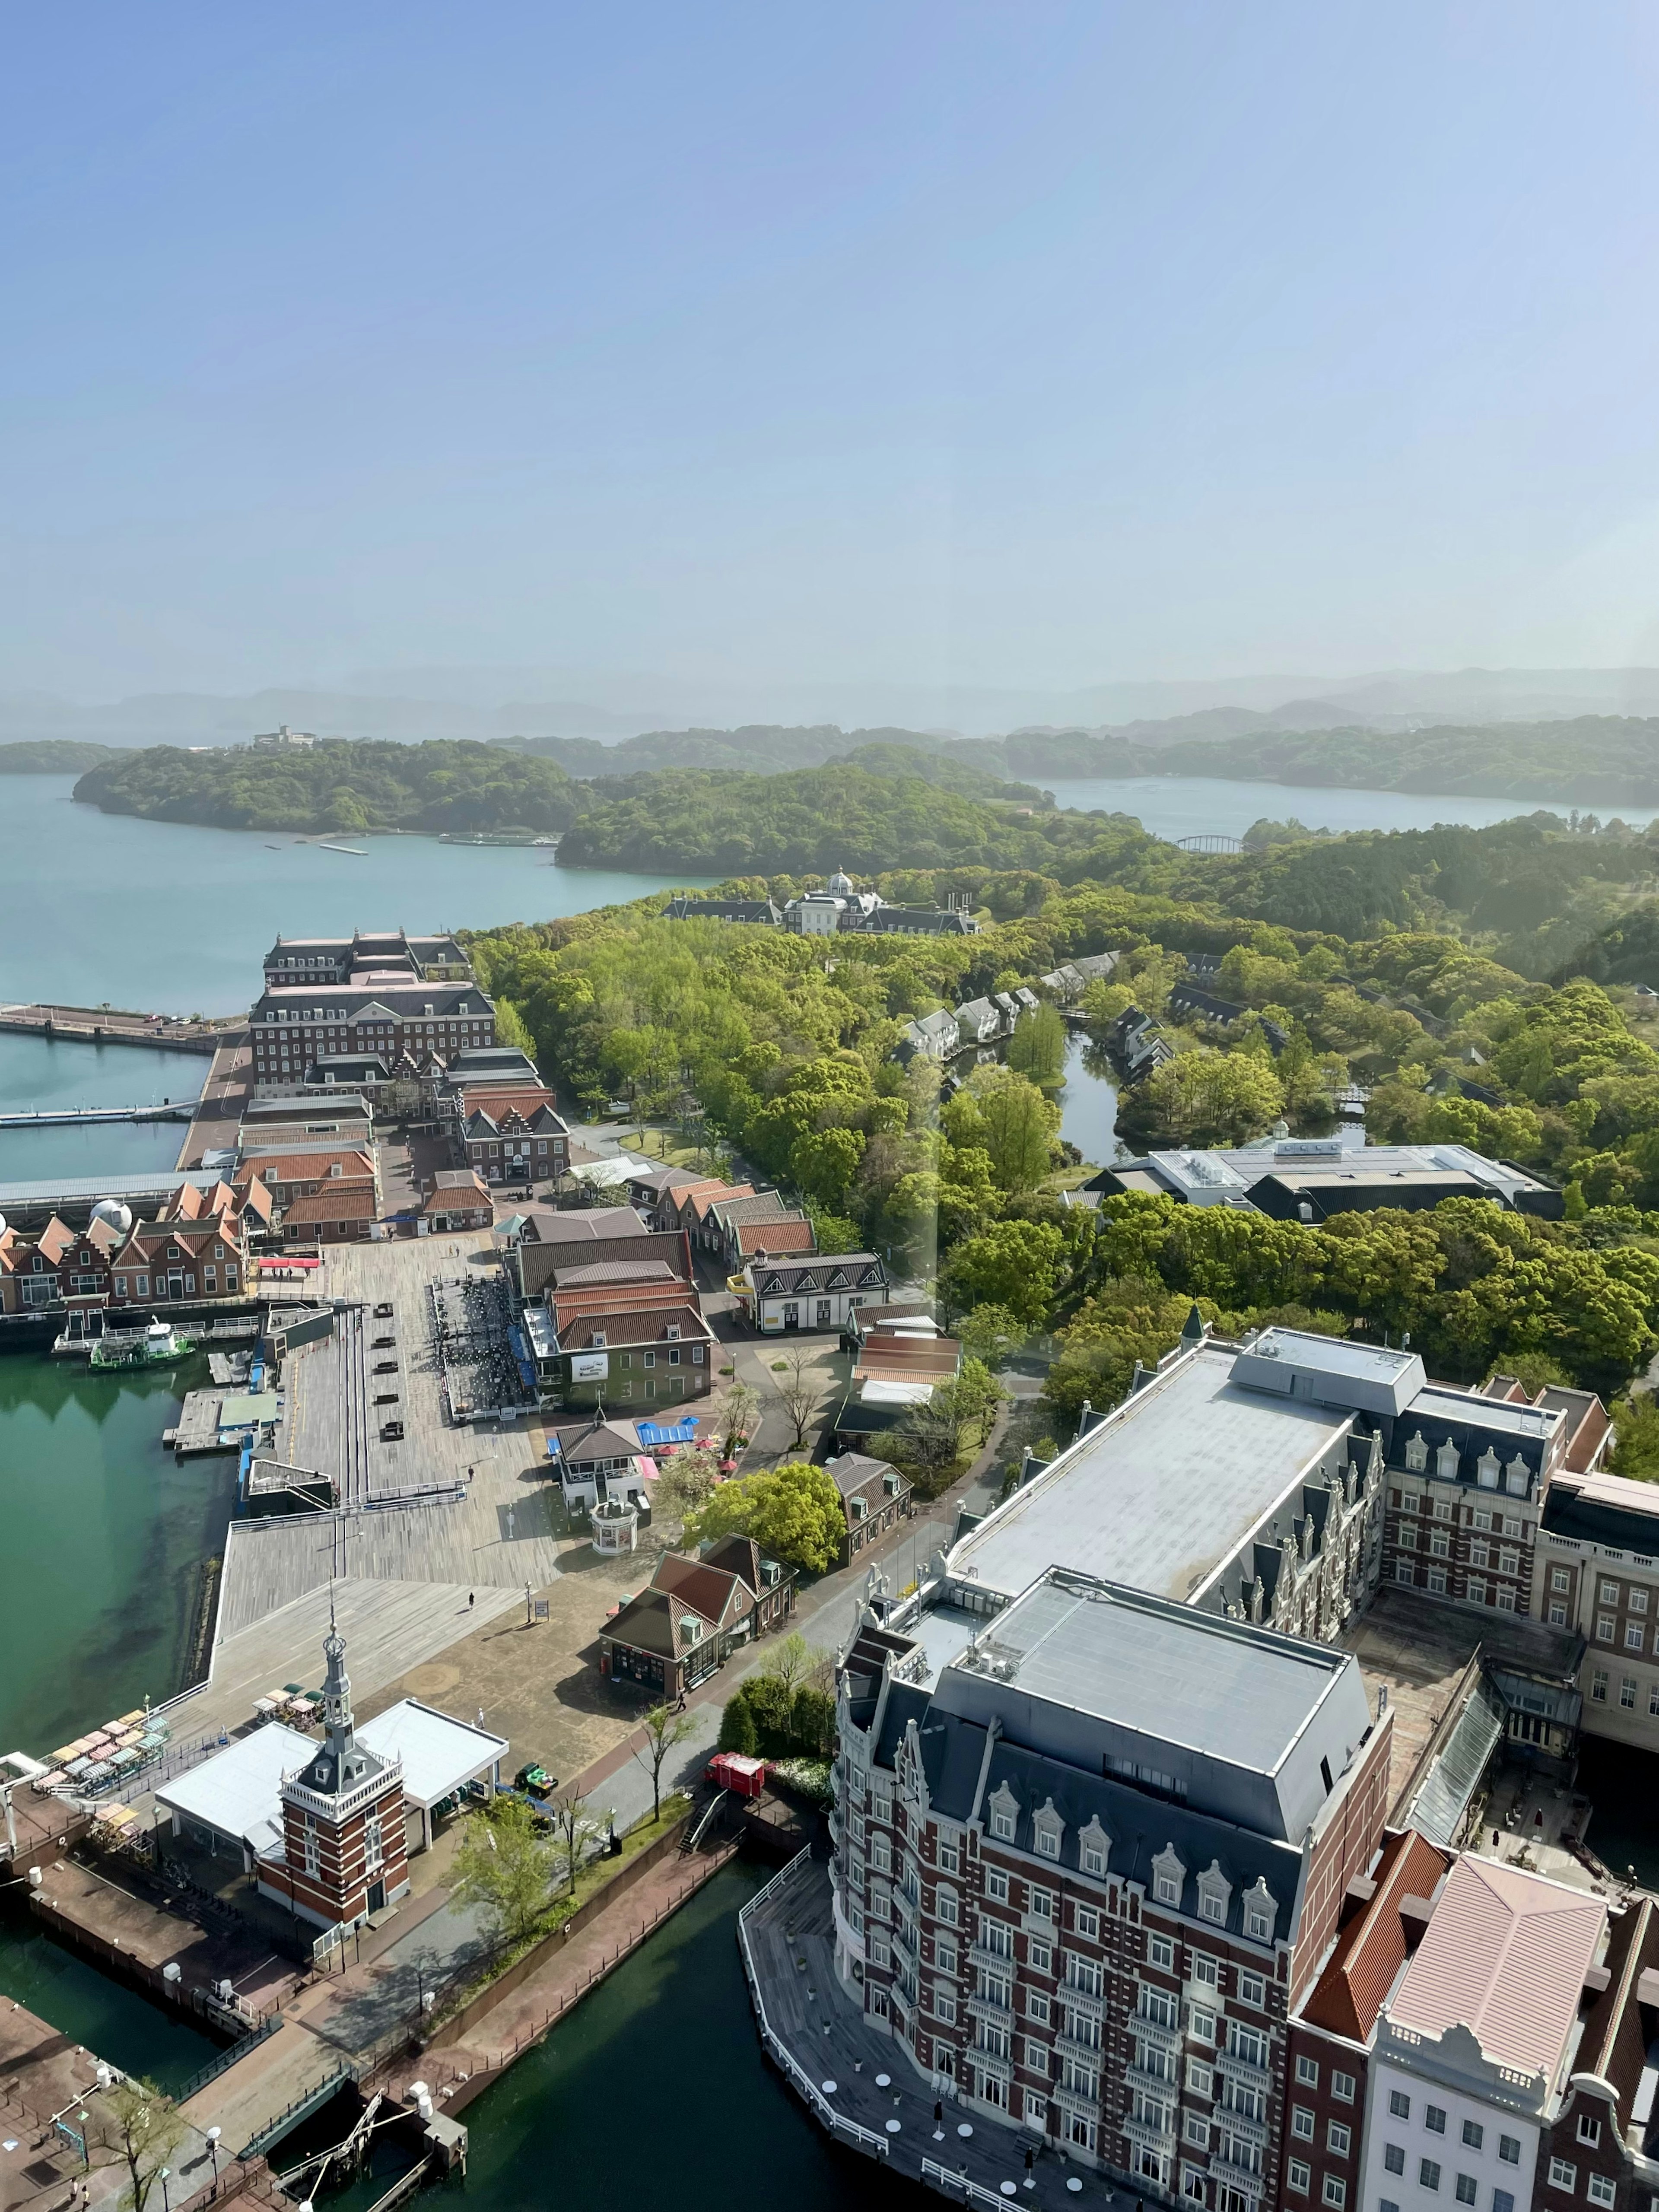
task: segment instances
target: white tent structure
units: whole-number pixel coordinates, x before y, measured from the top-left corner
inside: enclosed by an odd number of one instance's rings
[[[472,1782],[500,1783],[501,1760],[509,1753],[508,1741],[478,1726],[455,1719],[412,1698],[404,1699],[356,1727],[357,1741],[382,1758],[402,1759],[405,1804],[420,1814],[421,1850],[431,1844],[433,1811],[455,1798]]]
[[[281,1838],[281,1787],[284,1776],[297,1772],[316,1753],[316,1740],[280,1723],[270,1723],[234,1741],[207,1759],[157,1787],[154,1794],[157,1808],[171,1815],[173,1832],[216,1856],[240,1856],[247,1869],[259,1853],[271,1850]]]

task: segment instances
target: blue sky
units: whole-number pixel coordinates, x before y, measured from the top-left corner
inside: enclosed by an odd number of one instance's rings
[[[1659,662],[1658,19],[1639,6],[1135,4],[631,5],[108,6],[13,14],[0,147],[0,690],[232,689],[444,665],[1066,687],[1115,678],[1384,667]]]

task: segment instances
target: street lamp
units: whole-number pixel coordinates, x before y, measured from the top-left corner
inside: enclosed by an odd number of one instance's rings
[[[214,2180],[216,2187],[217,2173],[217,2151],[222,2131],[218,2125],[209,2127],[205,2136],[212,2155]]]
[[[164,2166],[159,2170],[158,2177],[163,2188],[164,2203],[164,2212],[170,2212],[170,2198],[167,2186],[171,2170]]]

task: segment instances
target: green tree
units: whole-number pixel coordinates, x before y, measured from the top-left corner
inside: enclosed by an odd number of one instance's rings
[[[555,1867],[554,1844],[538,1828],[531,1808],[520,1798],[501,1796],[467,1820],[455,1857],[452,1895],[457,1902],[481,1909],[497,1942],[514,1943],[529,1935],[545,1911]]]
[[[1052,1224],[1006,1221],[994,1224],[956,1248],[941,1270],[939,1287],[951,1311],[964,1311],[986,1304],[1013,1315],[1028,1331],[1043,1326],[1058,1294],[1064,1243],[1060,1231]]]
[[[978,1069],[944,1112],[942,1121],[953,1145],[965,1150],[981,1150],[986,1154],[993,1177],[1004,1191],[1018,1193],[1032,1190],[1053,1168],[1060,1108],[1032,1084],[1010,1068],[994,1066]]]
[[[723,1710],[718,1740],[719,1750],[750,1757],[756,1755],[757,1746],[757,1725],[745,1685],[739,1685],[727,1701]]]
[[[562,1863],[567,1889],[574,1892],[580,1870],[590,1850],[604,1832],[603,1822],[591,1812],[586,1798],[573,1789],[561,1793],[550,1804],[557,1854]]]
[[[676,1714],[665,1705],[658,1705],[647,1716],[643,1723],[646,1741],[635,1751],[635,1759],[650,1773],[653,1797],[653,1822],[660,1819],[660,1784],[663,1768],[670,1753],[692,1734],[692,1723],[688,1717]]]
[[[696,1545],[732,1532],[751,1536],[768,1554],[808,1572],[822,1572],[836,1563],[845,1528],[844,1509],[836,1483],[821,1468],[796,1461],[720,1485],[705,1508],[687,1523],[687,1540]]]
[[[1265,1130],[1284,1109],[1285,1094],[1269,1064],[1247,1054],[1189,1051],[1178,1053],[1154,1072],[1136,1093],[1137,1115],[1180,1144],[1235,1145]]]
[[[101,2147],[112,2150],[126,2169],[127,2181],[122,2201],[135,2212],[144,2212],[172,2157],[189,2133],[187,2124],[176,2106],[152,2080],[127,2076],[100,2094],[96,2109],[99,2113],[95,2138]]]
[[[972,1309],[953,1325],[955,1333],[966,1355],[993,1370],[1023,1345],[1029,1332],[1020,1317],[1007,1308],[988,1303]]]
[[[1059,1085],[1064,1072],[1067,1039],[1065,1021],[1054,1006],[1046,1004],[1019,1016],[1007,1045],[1007,1066],[1040,1085]]]

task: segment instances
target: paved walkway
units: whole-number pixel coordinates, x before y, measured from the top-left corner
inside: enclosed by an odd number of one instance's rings
[[[1037,2148],[1039,2138],[956,2098],[951,2084],[921,2074],[902,2045],[876,2031],[842,1990],[835,1974],[831,1893],[825,1867],[799,1859],[745,1911],[741,1927],[763,2040],[775,2058],[781,2049],[786,2078],[820,2124],[830,2128],[836,2117],[880,2139],[893,2170],[957,2197],[1013,2199],[1049,2212],[1075,2205],[1089,2212],[1127,2208],[1133,2198],[1084,2163],[1070,2160],[1051,2138]],[[1024,2158],[1028,2143],[1036,2154],[1028,2176]],[[944,2171],[927,2175],[924,2160]]]

